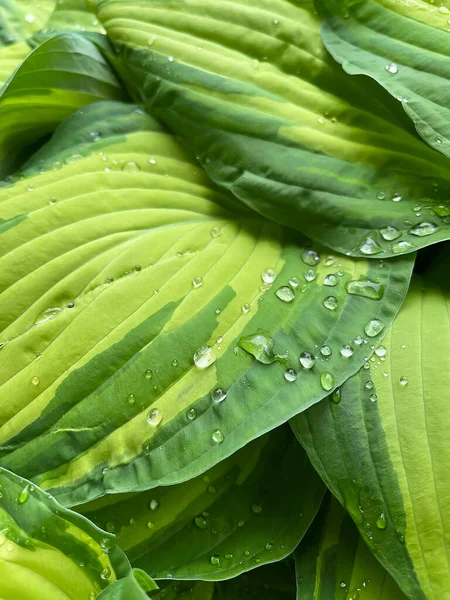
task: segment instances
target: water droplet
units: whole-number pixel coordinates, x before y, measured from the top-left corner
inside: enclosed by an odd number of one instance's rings
[[[233,558],[233,554],[229,553],[226,553],[228,554],[225,554],[225,559],[229,560]]]
[[[220,228],[218,227],[213,227],[210,231],[210,233],[211,237],[216,238],[220,236],[221,232]]]
[[[311,282],[315,280],[317,276],[316,272],[312,269],[309,269],[305,272],[304,277],[307,282]]]
[[[289,287],[287,286],[283,286],[276,291],[276,296],[281,300],[284,302],[289,303],[293,301],[295,297],[294,291]]]
[[[384,324],[378,319],[371,319],[366,325],[364,329],[365,332],[368,337],[374,337],[378,335],[382,332],[384,328]]]
[[[345,345],[341,347],[340,352],[340,353],[343,357],[348,358],[352,356],[353,354],[353,350],[351,346],[349,345]]]
[[[152,157],[153,158],[151,158],[148,160],[149,164],[154,165],[158,164],[157,163],[156,159]]]
[[[326,276],[324,280],[324,285],[332,287],[336,286],[338,282],[338,278],[337,276],[333,274],[330,274]]]
[[[26,20],[28,24],[29,22],[30,24],[34,23],[35,19],[35,15],[29,13],[25,15],[25,20]]]
[[[177,359],[173,359],[171,362],[172,366],[174,367],[178,366],[178,361]]]
[[[220,444],[224,441],[225,437],[223,433],[220,429],[217,429],[213,431],[212,435],[212,439],[214,443]]]
[[[346,290],[349,294],[356,295],[376,300],[380,300],[384,294],[384,286],[369,280],[358,280],[356,281],[351,281],[346,284]]]
[[[140,171],[140,167],[139,166],[136,162],[132,161],[128,161],[130,162],[125,163],[122,169],[124,171],[130,173],[136,173]]]
[[[161,423],[163,416],[162,410],[158,408],[153,408],[155,409],[150,410],[148,414],[147,419],[148,424],[152,425],[153,426],[157,426]]]
[[[338,303],[337,298],[333,296],[329,296],[323,301],[323,305],[328,309],[333,311],[337,309],[338,305]]]
[[[402,199],[402,195],[401,195],[397,193],[395,193],[392,198],[392,201],[395,202],[400,202]]]
[[[192,285],[194,288],[198,288],[202,286],[203,285],[203,281],[202,277],[198,276],[199,277],[195,277],[192,281]]]
[[[40,380],[38,376],[33,376],[31,380],[31,382],[34,386],[38,386],[40,382]]]
[[[402,376],[399,381],[400,383],[400,385],[405,386],[408,384],[408,379],[406,377]]]
[[[262,272],[261,277],[264,283],[271,284],[275,281],[276,277],[276,272],[272,269],[267,269],[266,271]]]
[[[354,340],[357,345],[362,345],[364,341],[362,337],[360,336],[356,336]]]
[[[152,379],[153,375],[153,374],[152,370],[148,369],[145,372],[145,378],[148,380]]]
[[[308,370],[313,368],[315,363],[315,359],[314,355],[309,352],[305,351],[306,352],[301,353],[299,359],[300,364],[306,369],[308,369]]]
[[[322,355],[327,357],[332,355],[332,350],[329,346],[325,345],[320,348],[320,352]]]
[[[400,253],[407,251],[412,248],[414,248],[412,244],[406,241],[400,241],[395,244],[393,244],[391,248],[393,253],[395,254]]]
[[[376,240],[369,236],[367,236],[360,245],[360,250],[363,254],[368,255],[374,255],[384,251],[383,250]]]
[[[136,399],[134,394],[132,393],[131,392],[128,396],[128,403],[131,405],[135,404]]]
[[[216,403],[220,403],[224,401],[227,397],[227,393],[224,389],[220,388],[215,388],[211,393],[212,400]]]
[[[194,520],[195,525],[200,529],[204,530],[208,528],[208,524],[206,519],[202,516],[197,516]]]
[[[217,356],[215,350],[211,347],[206,345],[201,347],[195,352],[193,357],[195,365],[199,368],[203,369],[207,368],[213,364],[216,360]]]
[[[253,503],[251,506],[251,508],[252,512],[256,514],[260,514],[262,512],[262,508],[260,504],[256,503]]]
[[[247,557],[249,557],[251,553],[249,553],[251,552],[247,549],[244,550],[244,555]]]
[[[341,392],[340,388],[337,388],[332,394],[331,399],[333,403],[338,404],[340,403],[341,399]]]
[[[327,266],[331,266],[336,263],[336,258],[332,256],[328,256],[325,262],[326,267]]]
[[[299,281],[297,277],[293,277],[289,279],[289,285],[293,288],[295,289],[296,288],[299,286]]]
[[[397,74],[398,72],[398,66],[394,63],[390,63],[385,66],[386,71],[387,71],[392,74]]]
[[[431,235],[435,233],[439,230],[438,226],[431,222],[423,222],[416,225],[411,228],[408,233],[419,237],[423,237]]]
[[[107,567],[105,567],[101,572],[101,574],[100,575],[103,580],[108,580],[111,575],[111,570]]]
[[[169,62],[173,62],[174,61],[174,57],[173,56],[169,56],[168,58]]]
[[[50,206],[51,205],[55,205],[57,202],[57,201],[56,197],[51,197],[49,201]]]
[[[238,343],[238,347],[253,355],[255,359],[264,364],[271,364],[276,361],[277,361],[283,364],[286,363],[286,356],[277,354],[274,353],[273,346],[273,340],[271,336],[262,330],[258,330],[256,334],[241,337]]]
[[[147,43],[147,44],[149,47],[153,45],[157,39],[157,37],[156,36],[152,36],[148,38]]]
[[[188,410],[186,414],[187,418],[191,421],[195,420],[196,416],[196,410],[193,408],[192,408]]]
[[[377,199],[382,200],[384,200],[386,198],[386,194],[383,192],[381,192],[377,194]]]
[[[375,353],[378,357],[382,357],[386,356],[387,352],[386,348],[384,346],[380,345],[375,351]]]
[[[335,383],[335,379],[333,375],[331,373],[327,372],[323,372],[321,375],[320,380],[321,385],[324,390],[328,391],[332,389]]]
[[[392,226],[386,226],[380,229],[380,233],[384,239],[388,241],[392,241],[396,239],[401,236],[401,232],[396,228]]]
[[[374,385],[372,381],[370,380],[368,380],[365,384],[364,386],[366,390],[367,388],[368,390],[373,389]]]
[[[21,491],[17,499],[17,503],[20,505],[26,503],[29,498],[30,494],[30,486],[27,484]]]
[[[369,396],[371,402],[376,402],[377,400],[377,395],[375,394],[371,394],[370,397]]]
[[[320,256],[316,251],[312,250],[304,250],[302,254],[302,261],[306,264],[310,266],[316,266],[320,261]]]
[[[387,524],[386,521],[385,514],[382,512],[378,518],[376,522],[376,525],[378,529],[385,529]]]
[[[269,542],[268,542],[265,547],[266,550],[268,551],[272,551],[274,546],[273,543]]]
[[[157,499],[152,499],[149,504],[149,506],[150,510],[154,511],[158,509],[159,507],[159,503]]]
[[[286,370],[285,369],[284,376],[285,380],[289,382],[293,382],[296,381],[297,377],[297,374],[295,370],[291,368],[290,368]]]

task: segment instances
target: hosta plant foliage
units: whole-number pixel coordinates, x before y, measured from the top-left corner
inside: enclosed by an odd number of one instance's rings
[[[448,6],[444,3],[396,0],[265,0],[247,1],[79,0],[6,0],[0,6],[0,597],[70,600],[232,600],[445,600],[450,599],[450,512],[448,483],[449,293],[448,283],[450,223]]]

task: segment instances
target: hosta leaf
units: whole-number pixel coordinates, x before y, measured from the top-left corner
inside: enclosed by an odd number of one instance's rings
[[[357,600],[361,598],[368,600],[406,600],[406,596],[401,592],[396,584],[375,558],[361,538],[352,520],[334,498],[323,510],[295,553],[297,577],[297,600]]]
[[[127,576],[111,584],[98,595],[97,600],[145,600],[149,597],[146,592],[153,590],[157,590],[158,586],[143,572],[137,570],[133,571],[130,571]]]
[[[450,2],[446,0],[436,2],[428,0],[416,0],[408,2],[401,0],[316,0],[323,13],[324,19],[322,34],[326,47],[349,74],[366,74],[377,81],[401,102],[407,114],[412,118],[420,134],[432,147],[450,157]]]
[[[106,497],[80,508],[81,512],[100,526],[116,533],[120,547],[125,551],[133,565],[141,568],[157,579],[163,578],[216,580],[230,578],[263,564],[280,560],[291,553],[302,538],[319,508],[325,487],[289,428],[283,427],[261,437],[202,475],[183,484],[159,488],[134,495],[126,494]]]
[[[20,153],[25,147],[53,131],[59,123],[79,108],[93,101],[106,98],[119,99],[124,96],[121,87],[109,66],[94,44],[76,34],[63,33],[49,39],[36,48],[19,67],[0,95],[0,117],[2,126],[0,132],[0,176],[7,174],[17,160]]]
[[[160,582],[162,590],[150,593],[151,600],[213,600],[215,588],[214,584],[209,582],[197,581],[188,582],[180,581],[176,581],[172,582]]]
[[[28,164],[23,180],[0,191],[0,214],[3,221],[0,266],[0,340],[2,344],[0,369],[0,464],[50,488],[64,504],[77,504],[108,492],[135,491],[182,482],[201,473],[248,443],[319,400],[359,369],[384,328],[388,328],[402,301],[409,283],[412,255],[385,262],[320,255],[299,234],[263,219],[211,185],[201,169],[186,156],[176,140],[137,107],[115,103],[95,103],[64,123],[53,140]],[[240,339],[258,333],[273,340],[273,353],[286,358],[265,365],[237,345]],[[381,299],[346,293],[347,283],[368,277]],[[352,344],[352,351],[341,354],[339,348]]]
[[[0,467],[0,562],[1,566],[0,593],[1,598],[19,598],[23,600],[87,600],[96,598],[98,593],[110,584],[127,575],[131,568],[125,555],[118,547],[113,536],[99,529],[82,516],[61,507],[52,497],[29,482]]]
[[[448,440],[449,412],[448,393],[450,382],[449,292],[440,289],[433,283],[416,279],[393,326],[375,355],[369,371],[364,369],[342,387],[340,403],[324,402],[293,420],[294,428],[314,464],[332,491],[346,507],[372,550],[410,598],[438,599],[447,597],[450,592],[449,546],[450,498],[447,471],[450,458]],[[441,282],[445,282],[449,266],[448,257],[443,265]]]
[[[56,0],[3,0],[0,4],[0,47],[9,45],[29,37],[38,32],[45,27],[49,19],[56,4]]]
[[[95,31],[101,33],[106,33],[96,17],[95,8],[95,4],[89,0],[59,0],[48,24],[48,30],[64,31],[71,30],[84,32],[85,31]]]
[[[31,51],[31,47],[24,41],[14,44],[13,44],[0,48],[0,90],[11,75],[19,66],[26,57]]]
[[[376,84],[347,76],[325,51],[320,38],[319,21],[310,0],[258,0],[249,4],[247,0],[212,2],[205,0],[152,1],[132,0],[102,0],[98,15],[120,55],[114,60],[122,78],[138,99],[146,101],[150,113],[164,121],[199,159],[213,180],[231,191],[249,206],[271,219],[297,229],[335,250],[355,256],[387,256],[410,251],[450,237],[449,160],[437,154],[401,124],[404,114],[386,94],[380,100]]]

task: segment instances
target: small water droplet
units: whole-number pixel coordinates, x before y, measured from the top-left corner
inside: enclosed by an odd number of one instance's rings
[[[347,293],[364,297],[376,300],[380,300],[384,294],[384,286],[369,280],[360,279],[356,281],[351,281],[346,284],[346,289]]]
[[[188,410],[186,414],[187,418],[191,421],[195,420],[196,416],[196,410],[193,408],[192,408]]]
[[[192,285],[194,288],[198,288],[202,286],[203,286],[203,278],[199,276],[197,277],[195,277],[192,281]]]
[[[40,382],[40,380],[38,376],[33,376],[31,380],[31,382],[34,386],[38,386]]]
[[[344,357],[347,358],[351,357],[353,354],[353,350],[351,346],[349,345],[343,345],[340,350],[340,354]]]
[[[149,506],[150,510],[154,511],[158,509],[159,507],[159,503],[157,499],[152,499],[149,504]]]
[[[407,251],[412,248],[414,248],[412,244],[408,242],[403,240],[404,241],[400,241],[395,244],[393,244],[391,248],[393,253],[396,254],[401,253]]]
[[[401,232],[396,228],[392,226],[386,226],[380,229],[380,233],[384,239],[388,241],[392,241],[396,239],[401,236]]]
[[[400,385],[405,386],[408,384],[408,379],[406,377],[402,376],[399,381],[400,383]]]
[[[274,546],[273,543],[269,542],[268,542],[265,547],[266,550],[268,551],[272,551]]]
[[[378,357],[382,357],[386,356],[387,352],[386,348],[384,346],[380,345],[375,351],[375,353]]]
[[[174,367],[178,366],[178,361],[177,359],[173,359],[171,362],[172,366]]]
[[[383,192],[379,192],[377,195],[377,199],[382,200],[384,200],[386,198],[386,194]]]
[[[131,392],[128,396],[128,403],[131,405],[135,404],[136,399],[134,394],[132,393]]]
[[[374,385],[372,381],[370,380],[368,380],[365,384],[364,386],[366,390],[367,388],[368,390],[373,389]]]
[[[155,408],[150,410],[148,414],[147,419],[148,424],[152,425],[153,426],[157,426],[161,423],[163,416],[162,410],[158,408]]]
[[[261,277],[264,283],[268,284],[272,284],[275,280],[276,278],[276,274],[274,270],[272,269],[268,269],[264,271],[263,271],[261,275]]]
[[[398,66],[394,63],[390,63],[385,66],[386,71],[387,71],[392,74],[397,74],[398,72]]]
[[[360,336],[356,336],[354,340],[354,342],[358,345],[362,345],[364,341],[362,337]]]
[[[27,484],[21,491],[17,499],[17,504],[22,505],[27,502],[30,496],[30,486]]]
[[[289,285],[293,288],[295,289],[296,288],[299,286],[299,281],[297,277],[293,277],[289,279]]]
[[[336,260],[336,258],[332,256],[328,256],[325,262],[326,267],[327,266],[331,266],[335,264]]]
[[[338,278],[337,276],[333,274],[330,274],[326,276],[324,280],[324,285],[332,287],[336,286],[338,282]]]
[[[100,575],[103,580],[107,580],[110,578],[111,574],[111,570],[107,567],[106,567],[102,570]]]
[[[129,173],[136,173],[140,171],[140,167],[137,163],[133,161],[129,161],[123,165],[122,170]]]
[[[148,160],[149,164],[154,165],[158,164],[157,163],[156,159],[152,157]]]
[[[223,433],[220,429],[215,429],[212,434],[212,439],[214,443],[220,444],[224,441],[225,437]]]
[[[262,507],[261,505],[257,503],[253,503],[251,506],[251,508],[252,512],[256,514],[260,514],[262,511]]]
[[[333,375],[331,373],[327,372],[323,372],[321,375],[320,380],[321,385],[324,390],[328,391],[332,389],[335,383],[335,379]]]
[[[315,364],[315,359],[314,355],[309,352],[305,351],[305,352],[301,353],[299,359],[300,364],[306,369],[308,370],[313,368]]]
[[[173,62],[174,61],[174,57],[173,56],[169,56],[168,59],[169,62]]]
[[[310,250],[304,250],[302,254],[302,261],[306,264],[310,266],[316,266],[320,261],[320,256],[316,251],[312,250],[308,249]]]
[[[384,251],[383,249],[373,237],[367,236],[360,245],[360,250],[363,254],[368,255],[374,255]]]
[[[195,525],[200,529],[204,530],[208,528],[208,524],[206,519],[202,516],[197,516],[194,520]]]
[[[386,521],[385,514],[382,512],[376,521],[376,525],[378,529],[385,529],[387,524]]]
[[[332,394],[331,399],[333,403],[338,404],[340,403],[341,399],[341,392],[340,388],[337,388]]]
[[[339,585],[340,585],[341,588],[346,588],[347,586],[347,584],[343,581],[341,581]]]
[[[145,378],[148,380],[152,379],[153,375],[153,374],[152,370],[148,369],[145,372]]]
[[[332,350],[329,346],[325,345],[324,345],[320,348],[320,352],[322,355],[327,357],[332,355]]]
[[[304,277],[307,282],[311,282],[315,280],[317,276],[316,272],[312,269],[309,269],[305,272]]]
[[[244,555],[247,557],[249,557],[251,553],[249,553],[251,552],[247,549],[244,550]]]
[[[293,382],[296,381],[297,377],[297,374],[295,370],[291,368],[290,368],[286,370],[285,369],[284,376],[285,380],[289,382]]]
[[[211,347],[206,345],[201,347],[195,352],[193,357],[195,365],[199,368],[203,369],[207,368],[213,364],[216,360],[217,356],[215,350]]]
[[[431,235],[435,233],[439,230],[438,226],[431,222],[422,222],[410,228],[408,233],[419,237],[423,237]]]
[[[287,286],[283,286],[276,291],[276,296],[281,300],[284,302],[289,303],[293,301],[295,297],[294,291],[289,287]]]
[[[369,396],[371,402],[376,402],[377,400],[377,395],[375,394],[371,394],[370,397]]]
[[[223,389],[219,387],[220,388],[215,388],[211,393],[212,400],[216,403],[220,403],[224,401],[225,400],[227,396],[227,392]]]
[[[392,198],[392,201],[395,202],[400,202],[402,199],[402,195],[401,195],[397,193],[395,193]]]
[[[221,229],[218,227],[213,227],[210,231],[210,233],[211,237],[215,238],[219,237],[221,233]]]
[[[323,305],[328,309],[333,311],[337,309],[338,305],[338,303],[337,298],[333,296],[329,296],[323,301]]]
[[[371,319],[366,325],[364,329],[365,332],[368,337],[375,337],[380,334],[383,330],[384,328],[384,324],[378,319]]]

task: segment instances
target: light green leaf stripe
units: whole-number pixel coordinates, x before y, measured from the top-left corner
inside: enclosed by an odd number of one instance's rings
[[[20,153],[28,146],[54,130],[58,124],[75,111],[88,103],[101,99],[122,99],[124,94],[113,72],[95,45],[77,34],[64,33],[47,40],[35,49],[18,68],[0,94],[0,176],[5,176],[20,158]]]
[[[341,403],[325,402],[293,420],[294,428],[315,466],[331,490],[344,504],[375,554],[410,598],[444,599],[450,597],[450,557],[449,532],[450,514],[448,472],[449,459],[448,430],[450,418],[448,398],[450,379],[449,293],[429,282],[416,279],[394,324],[369,364],[370,371],[364,369],[342,387]],[[447,257],[441,272],[444,283],[449,264]]]
[[[104,29],[99,22],[95,12],[95,3],[88,0],[59,0],[49,21],[47,29],[51,31],[53,30],[60,31],[74,31],[83,32],[88,31],[90,32],[95,31],[102,34],[106,33]]]
[[[367,547],[350,517],[334,498],[328,501],[295,553],[297,581],[297,600],[381,600],[407,600],[405,596]]]
[[[0,341],[0,464],[34,480],[65,504],[77,504],[110,492],[137,491],[189,480],[322,398],[360,368],[369,352],[368,330],[375,345],[383,327],[388,329],[405,296],[413,263],[411,255],[388,261],[373,261],[328,255],[319,247],[307,249],[299,234],[264,220],[212,186],[200,168],[188,158],[174,138],[136,107],[117,103],[95,103],[63,125],[54,138],[26,167],[24,179],[0,191],[0,217],[6,221],[25,214],[1,236]],[[266,365],[237,346],[242,336],[257,335],[266,342]],[[381,300],[346,292],[346,286],[354,281]],[[354,340],[352,356],[339,350]],[[304,352],[317,356],[313,366],[309,357]]]
[[[116,533],[119,546],[127,553],[132,564],[145,570],[154,578],[221,580],[231,578],[263,564],[281,560],[292,552],[303,537],[319,508],[325,487],[289,428],[285,426],[257,439],[201,476],[179,485],[159,488],[131,496],[127,494],[106,497],[78,509],[86,516],[101,527]]]
[[[415,0],[406,2],[402,0],[315,0],[323,15],[322,37],[327,48],[347,73],[369,75],[399,100],[420,134],[432,147],[450,157],[450,1],[444,0],[435,3],[428,0]]]
[[[45,27],[56,5],[56,0],[3,0],[0,4],[0,48],[23,40],[38,32]]]
[[[119,55],[113,61],[125,83],[139,101],[146,101],[149,112],[169,126],[201,162],[209,176],[255,210],[281,224],[296,228],[324,245],[351,256],[394,256],[449,238],[449,159],[438,155],[415,135],[401,108],[370,81],[348,77],[327,53],[320,38],[319,21],[310,0],[258,0],[250,4],[245,0],[186,0],[180,1],[101,0],[98,15]]]
[[[19,66],[26,57],[32,50],[26,41],[13,44],[0,48],[0,90],[12,74]]]
[[[0,597],[6,600],[16,598],[23,600],[93,600],[101,590],[130,572],[130,565],[125,555],[118,547],[113,536],[99,529],[82,516],[61,507],[52,497],[29,482],[0,467]]]

